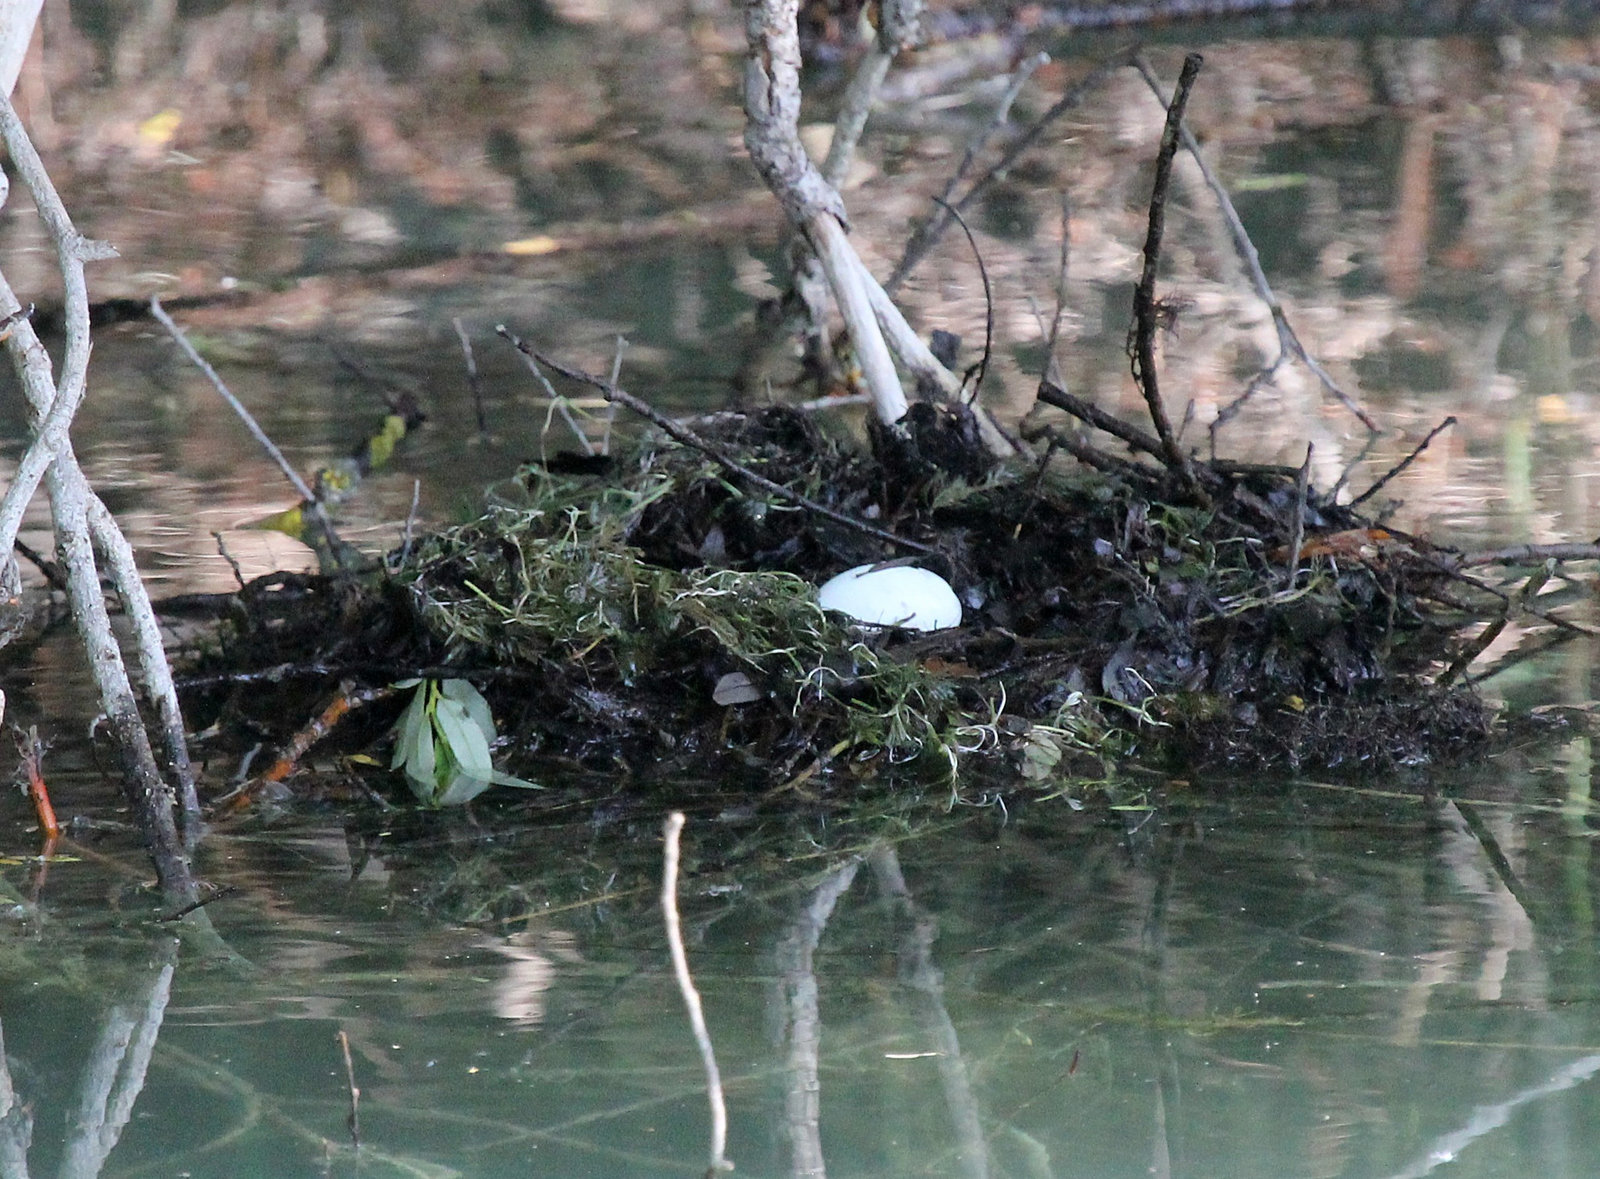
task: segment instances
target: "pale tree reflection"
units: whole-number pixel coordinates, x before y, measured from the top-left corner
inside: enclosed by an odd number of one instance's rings
[[[177,952],[177,942],[167,941],[157,948],[155,973],[126,1002],[113,1005],[103,1017],[98,1036],[77,1088],[77,1107],[68,1124],[68,1134],[59,1169],[60,1179],[91,1179],[99,1175],[126,1126],[145,1083],[148,1068],[170,997]],[[0,1032],[0,1179],[27,1179],[33,1120],[33,1109],[15,1089],[5,1058],[3,1036]]]
[[[814,953],[836,903],[849,888],[859,868],[860,860],[854,857],[833,871],[813,892],[809,902],[793,923],[776,951],[789,1048],[786,1066],[785,1122],[792,1149],[791,1174],[799,1179],[820,1179],[826,1173],[820,1138],[820,1087],[818,1061],[821,1027],[818,1006],[818,990],[814,970]]]
[[[777,948],[779,983],[788,1053],[786,1063],[785,1125],[791,1144],[791,1175],[799,1179],[820,1179],[826,1172],[820,1134],[820,1086],[818,1066],[821,1031],[813,956],[835,906],[852,884],[862,861],[858,856],[839,865],[816,887]],[[937,1066],[956,1142],[957,1174],[968,1179],[986,1179],[990,1173],[989,1155],[975,1097],[955,1028],[944,1001],[942,972],[934,965],[932,948],[938,932],[937,921],[914,900],[893,847],[877,846],[866,857],[878,886],[906,922],[897,952],[900,979],[911,999],[911,1013]]]

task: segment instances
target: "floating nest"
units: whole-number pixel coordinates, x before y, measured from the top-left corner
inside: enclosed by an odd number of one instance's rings
[[[981,460],[965,410],[920,405],[899,431],[871,430],[871,447],[790,408],[720,415],[699,427],[703,448],[649,436],[593,474],[534,466],[490,492],[480,518],[425,537],[364,575],[268,578],[248,586],[189,681],[225,720],[306,714],[331,677],[371,689],[414,676],[468,678],[492,703],[513,772],[534,775],[553,761],[663,773],[759,767],[764,778],[928,759],[950,769],[997,760],[1035,781],[1100,772],[1109,760],[1133,757],[1185,772],[1232,767],[1390,767],[1442,758],[1485,739],[1491,714],[1461,679],[1468,625],[1506,609],[1507,595],[1463,573],[1458,554],[1377,526],[1319,492],[1295,469],[1206,462],[1179,469],[1137,459],[1148,438],[1117,426],[1134,459],[1096,449],[1077,435],[1040,435],[1046,454],[1028,465]],[[966,606],[963,626],[925,634],[858,628],[817,608],[814,584],[845,567],[904,556],[884,535],[921,549],[915,560],[947,577]],[[1064,448],[1083,461],[1070,467],[1054,457]]]

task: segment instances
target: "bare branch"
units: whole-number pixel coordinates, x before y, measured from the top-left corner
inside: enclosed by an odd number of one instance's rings
[[[712,1124],[708,1175],[733,1170],[733,1164],[726,1158],[727,1111],[719,1071],[704,1017],[703,1007],[689,969],[677,905],[677,882],[680,856],[679,843],[685,820],[683,812],[672,812],[664,824],[665,843],[662,887],[660,897],[675,976],[688,1013],[694,1035],[705,1069]]]

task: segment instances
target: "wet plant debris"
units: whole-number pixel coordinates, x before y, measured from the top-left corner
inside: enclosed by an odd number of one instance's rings
[[[1492,714],[1471,688],[1447,677],[1470,625],[1503,610],[1508,595],[1461,572],[1459,555],[1378,526],[1318,494],[1295,469],[1195,462],[1203,506],[1174,471],[1122,458],[1109,472],[1058,462],[987,464],[975,479],[947,475],[903,439],[892,462],[790,408],[720,415],[703,433],[750,470],[837,512],[877,523],[936,552],[915,559],[953,584],[965,611],[961,626],[925,632],[857,626],[818,607],[816,585],[846,568],[903,557],[875,538],[755,489],[695,449],[647,436],[599,475],[563,475],[537,464],[490,492],[479,518],[426,536],[363,575],[273,577],[248,585],[188,681],[213,718],[260,728],[269,716],[306,715],[333,676],[375,686],[405,680],[465,680],[483,693],[499,726],[501,770],[537,779],[539,765],[624,766],[643,775],[762,767],[781,776],[925,761],[948,771],[996,761],[1036,781],[1129,758],[1187,771],[1233,767],[1388,767],[1440,759],[1484,740]],[[380,744],[384,729],[357,729],[347,740]]]

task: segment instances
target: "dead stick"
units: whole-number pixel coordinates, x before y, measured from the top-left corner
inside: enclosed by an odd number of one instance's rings
[[[1355,508],[1369,499],[1416,461],[1438,435],[1457,423],[1457,419],[1452,415],[1447,417],[1428,434],[1402,461],[1392,468],[1360,495],[1351,501],[1348,507]]]
[[[1305,529],[1307,504],[1309,495],[1309,479],[1313,453],[1313,443],[1307,442],[1305,458],[1297,477],[1294,525],[1290,545],[1285,590],[1293,590],[1299,569]]]
[[[1145,481],[1154,486],[1160,486],[1165,477],[1163,471],[1108,454],[1058,430],[1047,428],[1044,433],[1053,447],[1064,450],[1086,465],[1108,474]]]
[[[1458,562],[1461,567],[1489,565],[1521,565],[1534,564],[1550,560],[1559,561],[1600,560],[1600,544],[1566,543],[1568,544],[1520,545],[1496,550],[1464,554]]]
[[[1204,58],[1198,53],[1187,55],[1170,105],[1156,161],[1155,176],[1150,203],[1143,269],[1134,297],[1134,326],[1129,350],[1133,375],[1141,390],[1169,467],[1179,472],[1194,494],[1203,500],[1208,500],[1175,436],[1160,395],[1155,360],[1155,341],[1161,315],[1154,295],[1164,232],[1166,204],[1183,112]]]
[[[1507,603],[1502,616],[1489,624],[1472,643],[1462,650],[1438,680],[1440,687],[1447,687],[1463,674],[1479,656],[1498,638],[1514,615],[1536,597],[1553,573],[1553,563],[1547,563],[1543,568],[1533,571],[1511,602]]]
[[[1036,395],[1038,400],[1063,410],[1089,425],[1123,441],[1132,448],[1159,458],[1165,457],[1159,440],[1099,408],[1091,403],[1068,392],[1049,380],[1043,380]]]
[[[605,379],[561,363],[515,339],[514,345],[537,361],[566,377],[599,389],[605,396],[646,419],[680,443],[704,454],[723,467],[768,492],[818,515],[889,544],[930,555],[941,555],[938,549],[882,529],[816,502],[755,472],[691,430],[660,413],[645,402]]]
[[[1212,431],[1241,407],[1266,379],[1270,379],[1284,359],[1291,354],[1299,358],[1331,394],[1373,433],[1380,433],[1380,428],[1367,412],[1333,380],[1332,376],[1308,353],[1289,321],[1261,266],[1259,255],[1226,189],[1210,167],[1198,142],[1186,125],[1180,125],[1180,136],[1185,147],[1197,164],[1204,180],[1217,200],[1237,252],[1243,261],[1258,295],[1268,307],[1279,338],[1280,356],[1253,380],[1245,393],[1221,413]],[[1142,56],[1133,57],[1134,65],[1158,99],[1162,99],[1162,88],[1152,69]]]
[[[216,371],[198,352],[162,306],[158,297],[152,297],[149,304],[152,315],[174,340],[190,361],[203,373],[257,442],[278,467],[309,509],[310,515],[328,542],[329,549],[343,566],[343,547],[321,500],[291,464],[249,411],[232,392]]]
[[[705,1068],[711,1119],[711,1137],[708,1176],[734,1169],[726,1157],[727,1113],[720,1075],[705,1020],[702,1004],[689,969],[677,905],[677,883],[680,854],[680,836],[686,820],[683,812],[669,813],[664,826],[665,841],[662,888],[660,898],[675,976],[687,1010],[694,1036]]]
[[[479,439],[486,440],[489,434],[481,380],[470,338],[460,317],[454,317],[451,322],[460,342],[463,354],[469,389],[473,400]]]
[[[353,1146],[359,1151],[361,1144],[359,1118],[359,1103],[361,1091],[355,1081],[353,1061],[347,1033],[341,1028],[336,1034],[340,1048],[346,1075],[349,1100],[349,1112],[346,1119]]]

